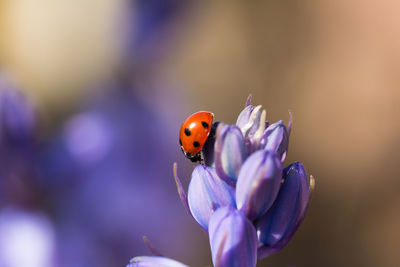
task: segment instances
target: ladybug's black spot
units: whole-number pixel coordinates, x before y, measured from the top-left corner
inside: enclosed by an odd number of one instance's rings
[[[180,138],[179,141],[180,146],[182,146],[182,142]]]
[[[186,136],[190,136],[191,135],[191,131],[187,128],[186,129],[185,127],[184,132]]]
[[[193,144],[194,147],[199,147],[200,145],[201,144],[197,141],[194,141]]]
[[[207,122],[203,121],[201,123],[204,128],[207,129],[208,129],[209,126]]]

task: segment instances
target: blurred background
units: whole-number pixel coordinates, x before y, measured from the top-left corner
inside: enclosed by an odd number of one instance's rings
[[[222,121],[234,124],[249,93],[253,94],[254,103],[263,105],[271,122],[281,119],[287,122],[289,108],[294,114],[294,123],[287,162],[301,161],[316,180],[316,189],[307,217],[292,241],[279,253],[260,262],[257,266],[398,266],[400,237],[400,178],[397,172],[400,126],[398,122],[400,91],[400,30],[399,3],[395,1],[326,0],[322,1],[205,1],[191,2],[180,0],[70,0],[0,0],[0,86],[1,90],[0,125],[0,266],[50,266],[125,266],[132,256],[151,254],[140,238],[146,234],[155,247],[168,256],[193,266],[211,266],[208,238],[186,213],[178,198],[172,175],[172,162],[178,162],[180,176],[187,187],[193,166],[180,152],[177,133],[181,122],[190,114],[199,110],[210,110]]]

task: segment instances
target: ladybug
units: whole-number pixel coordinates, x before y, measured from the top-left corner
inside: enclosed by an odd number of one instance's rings
[[[180,129],[179,136],[179,141],[181,148],[183,152],[187,158],[194,162],[202,161],[201,153],[200,153],[210,134],[212,130],[214,114],[210,112],[204,111],[200,111],[193,114],[186,119],[183,123]]]

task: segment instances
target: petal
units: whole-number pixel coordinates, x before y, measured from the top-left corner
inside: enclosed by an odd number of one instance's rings
[[[244,163],[240,171],[236,187],[236,196],[237,206],[249,219],[253,220],[263,215],[272,205],[279,191],[282,179],[282,163],[275,152],[266,150],[259,150],[251,155]]]
[[[181,263],[172,259],[166,258],[167,257],[149,256],[140,256],[134,258],[130,260],[130,263],[126,266],[129,267],[188,267],[188,266]]]
[[[193,216],[190,210],[188,203],[188,198],[186,193],[184,189],[183,188],[181,181],[177,173],[177,164],[176,161],[173,165],[173,174],[177,189],[178,193],[178,195],[184,207],[188,213],[189,215]]]
[[[224,207],[217,210],[212,216],[210,221],[209,232],[210,243],[213,262],[215,267],[251,267],[256,266],[257,256],[257,238],[255,229],[252,223],[239,211],[231,207]]]
[[[210,218],[213,211],[223,206],[235,206],[235,201],[234,188],[219,178],[216,173],[214,168],[199,164],[196,167],[193,172],[188,191],[188,199],[190,211],[195,219],[203,228],[207,230]]]
[[[238,117],[236,124],[241,130],[248,122],[251,114],[255,107],[256,106],[250,105],[246,105],[246,106],[241,112]]]
[[[245,142],[242,133],[238,127],[234,125],[222,125],[218,128],[216,141],[215,146],[215,165],[216,171],[220,178],[229,183],[235,183],[236,181],[241,167],[246,158],[247,155]]]
[[[300,225],[304,218],[308,205],[310,193],[310,189],[305,171],[303,166],[300,162],[296,162],[284,169],[284,182],[274,204],[269,211],[256,222],[257,234],[260,242],[262,242],[265,246],[263,258],[278,251],[284,247],[290,240]]]
[[[250,104],[251,106],[252,100],[252,94],[250,93],[246,101],[245,107],[249,106]]]
[[[256,132],[260,125],[261,109],[261,105],[258,106],[248,105],[243,110],[239,115],[236,124],[239,127],[243,134],[246,138],[250,135],[254,134]]]
[[[282,162],[285,160],[288,150],[289,136],[288,132],[285,126],[281,120],[270,125],[265,131],[260,141],[260,146],[264,149],[269,150],[276,151]]]
[[[219,121],[215,122],[214,122],[211,128],[211,130],[206,142],[203,147],[202,151],[202,155],[204,160],[204,164],[208,166],[213,166],[214,164],[214,152],[216,137],[216,133],[220,123]]]

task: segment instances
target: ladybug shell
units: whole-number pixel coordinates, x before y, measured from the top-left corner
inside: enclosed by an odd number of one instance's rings
[[[210,133],[214,116],[213,113],[208,112],[204,111],[200,111],[189,116],[183,123],[180,129],[179,137],[180,144],[183,151],[187,154],[189,154],[185,156],[189,157],[196,154],[200,152],[206,141]]]

